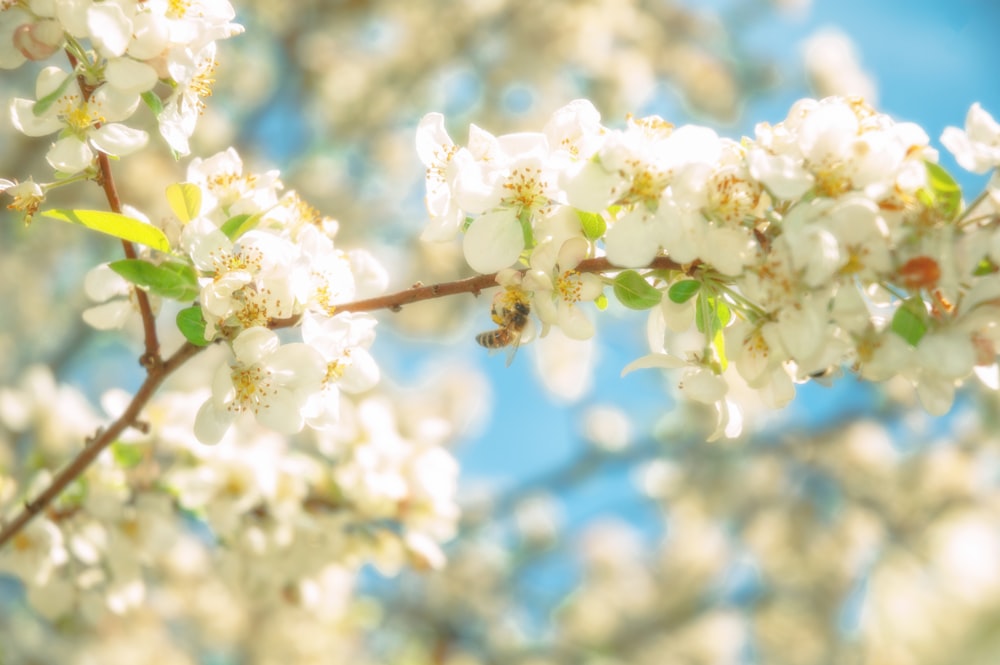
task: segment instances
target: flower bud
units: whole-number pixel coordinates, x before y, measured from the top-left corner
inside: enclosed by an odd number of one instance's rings
[[[23,24],[16,29],[13,36],[13,42],[18,51],[28,59],[38,61],[44,60],[50,57],[61,47],[63,40],[63,33],[60,24],[54,20],[46,20],[41,22]]]

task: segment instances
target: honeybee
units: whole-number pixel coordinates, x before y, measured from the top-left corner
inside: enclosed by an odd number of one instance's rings
[[[510,366],[521,340],[522,335],[530,320],[530,305],[526,294],[519,290],[506,290],[495,297],[492,308],[492,318],[499,328],[478,334],[475,339],[482,346],[492,350],[503,348],[509,348],[506,365]]]

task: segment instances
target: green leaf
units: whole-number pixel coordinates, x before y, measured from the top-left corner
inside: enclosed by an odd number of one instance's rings
[[[260,220],[260,215],[256,214],[241,214],[230,218],[221,226],[221,230],[231,241],[235,241],[246,232],[256,227]]]
[[[716,332],[712,343],[716,353],[719,365],[719,373],[724,372],[728,366],[728,359],[725,352],[725,338],[724,331],[721,329]]]
[[[701,287],[701,282],[697,280],[684,280],[675,283],[668,289],[668,298],[675,303],[680,304],[685,303],[698,293]]]
[[[521,226],[524,243],[524,247],[527,249],[534,247],[535,241],[533,233],[532,218],[531,212],[524,208],[521,212],[518,218]]]
[[[918,297],[913,297],[902,302],[896,310],[891,323],[891,330],[902,338],[912,346],[916,346],[927,331],[929,319],[924,302]]]
[[[595,240],[601,238],[605,233],[607,228],[607,224],[603,216],[597,213],[575,210],[581,224],[582,229],[586,238],[590,240]]]
[[[200,306],[196,305],[182,310],[177,314],[176,320],[179,330],[189,342],[197,346],[207,346],[210,341],[205,339],[205,335],[206,323],[203,317]]]
[[[696,305],[695,321],[698,331],[704,334],[711,339],[728,323],[730,314],[728,308],[724,303],[720,303],[717,298],[707,295],[703,292],[699,295]],[[723,314],[726,320],[722,319]]]
[[[162,101],[159,96],[151,91],[147,91],[140,94],[142,99],[142,100],[153,113],[156,118],[162,113],[164,108]]]
[[[51,106],[60,98],[61,98],[73,79],[73,75],[67,75],[59,87],[44,97],[35,102],[32,108],[33,114],[38,117],[46,113]]]
[[[133,443],[126,443],[119,441],[115,441],[111,445],[112,456],[115,462],[119,467],[127,469],[135,467],[144,460],[145,454],[144,447]]]
[[[170,249],[169,241],[161,230],[149,224],[134,218],[111,212],[92,210],[76,210],[54,209],[45,211],[41,215],[51,218],[83,226],[87,228],[131,242],[135,242],[167,253]]]
[[[652,286],[637,272],[633,270],[626,270],[615,277],[613,287],[615,295],[620,302],[628,308],[640,310],[651,308],[659,304],[662,298],[662,292]]]
[[[200,290],[195,270],[188,264],[173,261],[160,264],[155,264],[139,259],[123,259],[109,264],[110,268],[130,282],[162,297],[183,302],[190,302],[198,297]]]
[[[715,299],[715,311],[719,322],[720,328],[724,328],[728,325],[732,318],[732,313],[728,304],[724,301],[720,299]]]
[[[928,188],[923,189],[918,192],[918,198],[924,204],[937,209],[947,220],[954,220],[961,208],[962,190],[952,176],[941,166],[933,162],[925,161],[928,179]]]
[[[200,214],[202,195],[201,189],[196,185],[189,183],[176,183],[168,186],[166,190],[167,201],[177,218],[185,225]]]
[[[977,265],[973,272],[973,276],[982,276],[996,272],[997,272],[998,268],[990,259],[984,257]]]

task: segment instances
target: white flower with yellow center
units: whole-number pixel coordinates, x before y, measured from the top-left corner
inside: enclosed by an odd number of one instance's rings
[[[267,324],[269,320],[286,318],[292,315],[294,305],[293,284],[298,253],[295,246],[279,236],[264,231],[249,231],[234,243],[208,220],[197,218],[185,227],[182,240],[197,269],[202,273],[200,301],[205,319],[211,332],[221,323],[233,316],[243,328]]]
[[[174,151],[181,155],[189,154],[189,139],[195,130],[198,119],[206,107],[203,98],[211,96],[214,83],[214,73],[218,65],[215,58],[216,46],[215,42],[210,42],[196,54],[186,50],[179,52],[167,65],[171,77],[177,85],[173,93],[164,103],[163,110],[158,116],[160,133]]]
[[[551,211],[554,202],[559,198],[556,186],[556,174],[548,165],[549,158],[547,141],[544,135],[523,133],[498,137],[499,154],[494,162],[485,165],[480,170],[478,183],[467,190],[463,206],[468,212],[484,213],[474,219],[466,231],[463,246],[465,257],[471,267],[481,273],[495,272],[516,262],[533,234],[535,220]]]
[[[955,127],[947,127],[941,137],[942,144],[951,152],[962,167],[974,173],[983,173],[1000,166],[1000,124],[977,102],[972,105],[967,113],[964,131]]]
[[[273,170],[262,173],[244,173],[242,160],[236,150],[231,147],[208,158],[193,157],[187,169],[187,181],[199,186],[202,191],[202,215],[211,217],[219,225],[236,214],[253,214],[270,210],[278,204],[277,190],[281,188],[278,170]]]
[[[234,363],[221,366],[213,379],[212,395],[199,410],[195,422],[195,434],[202,443],[210,444],[218,442],[239,414],[253,414],[258,422],[282,434],[291,434],[300,431],[306,422],[302,411],[310,397],[321,390],[325,373],[326,364],[319,352],[307,344],[297,343],[282,345],[276,333],[263,327],[254,327],[244,331],[233,341]]]
[[[339,422],[339,392],[360,393],[372,388],[380,379],[380,369],[368,350],[374,340],[376,320],[367,314],[342,313],[329,318],[306,311],[302,318],[302,337],[304,342],[317,350],[325,361],[326,370],[321,391],[314,395],[305,411],[307,422],[314,429],[330,428]]]
[[[589,254],[589,244],[581,237],[568,239],[557,247],[554,242],[546,241],[537,246],[531,256],[531,269],[524,277],[523,288],[535,292],[534,310],[544,324],[558,326],[571,339],[588,339],[594,335],[594,325],[577,303],[592,301],[602,294],[603,286],[601,278],[591,273],[581,273],[574,268]]]
[[[109,86],[103,86],[85,100],[74,75],[55,67],[47,67],[40,72],[36,81],[36,97],[41,100],[62,90],[62,94],[41,113],[35,114],[35,100],[16,98],[10,101],[11,119],[16,129],[29,136],[36,137],[44,136],[58,131],[62,133],[45,157],[49,164],[60,173],[71,175],[87,169],[95,159],[95,150],[116,157],[127,155],[145,146],[149,136],[144,131],[131,128],[117,122],[132,116],[138,101],[138,96],[121,95]]]

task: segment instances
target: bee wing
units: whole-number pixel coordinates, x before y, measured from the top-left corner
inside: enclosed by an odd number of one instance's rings
[[[506,363],[506,367],[509,367],[512,363],[520,344],[522,336],[520,332],[515,332],[512,341],[508,347]]]

